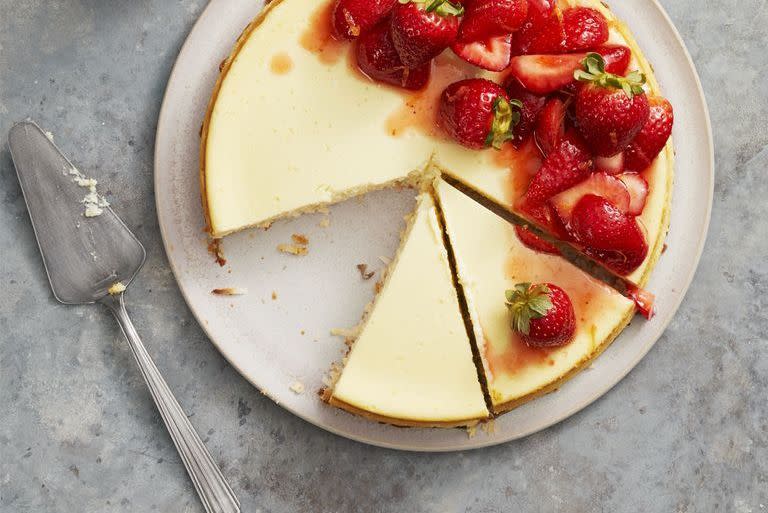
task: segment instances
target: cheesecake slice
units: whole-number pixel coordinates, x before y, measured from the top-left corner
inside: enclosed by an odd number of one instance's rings
[[[458,275],[481,358],[494,413],[499,414],[556,388],[601,353],[629,322],[634,313],[634,303],[613,289],[591,277],[559,256],[537,252],[523,245],[517,237],[514,227],[441,179],[435,186],[444,218],[448,237],[454,253]],[[510,315],[505,304],[505,291],[524,283],[551,283],[565,290],[572,302],[575,314],[576,328],[573,340],[563,347],[548,349],[528,347],[510,327]]]
[[[542,161],[532,141],[518,150],[506,143],[503,149],[470,150],[449,139],[436,125],[438,98],[447,85],[465,78],[484,77],[503,84],[506,74],[483,71],[446,50],[433,61],[430,83],[420,92],[407,91],[373,81],[356,69],[352,42],[334,40],[330,34],[330,3],[325,0],[274,0],[244,31],[231,54],[224,62],[203,123],[200,160],[204,210],[210,235],[216,239],[251,226],[267,226],[276,219],[300,214],[379,188],[417,181],[427,162],[433,162],[441,171],[488,201],[522,216],[515,206]],[[649,250],[645,261],[626,279],[643,286],[662,248],[667,229],[672,176],[671,142],[644,174],[650,190],[645,208],[639,218],[645,228]],[[634,58],[629,69],[640,68],[646,75],[649,92],[659,93],[653,72],[625,26],[598,0],[559,0],[563,7],[582,5],[597,8],[609,20],[610,42],[630,46]]]
[[[332,405],[375,420],[403,426],[466,426],[475,424],[489,415],[475,365],[467,329],[461,312],[441,225],[433,198],[428,191],[418,196],[416,209],[403,236],[400,249],[391,265],[382,288],[362,322],[340,375],[331,389],[325,392],[325,399]]]

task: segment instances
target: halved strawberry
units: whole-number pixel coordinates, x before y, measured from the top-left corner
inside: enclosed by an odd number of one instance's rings
[[[557,147],[544,160],[541,167],[531,181],[526,192],[521,199],[521,204],[531,207],[543,204],[551,197],[563,191],[572,187],[588,177],[592,171],[592,163],[591,156],[583,144],[574,133],[568,133]]]
[[[552,244],[536,235],[524,226],[516,225],[515,228],[516,234],[521,242],[527,247],[533,250],[551,254],[560,254],[559,250]]]
[[[649,186],[646,180],[641,175],[634,173],[624,173],[616,177],[624,183],[628,190],[630,197],[629,207],[626,213],[636,216],[642,214],[646,203],[649,190]]]
[[[582,247],[582,251],[587,255],[602,263],[607,267],[620,275],[628,275],[641,265],[648,253],[648,246],[644,232],[636,218],[623,213],[606,199],[592,194],[586,194],[576,205],[572,212],[570,230],[573,237]]]
[[[604,16],[597,10],[585,7],[577,7],[560,10],[556,5],[547,12],[545,5],[543,12],[537,8],[530,7],[531,12],[540,13],[535,17],[529,16],[529,20],[515,33],[512,44],[514,55],[537,54],[554,54],[594,49],[606,42],[609,35],[607,22]]]
[[[622,76],[626,74],[631,58],[631,49],[622,45],[612,44],[610,45],[603,45],[595,49],[594,52],[599,53],[603,58],[605,62],[605,70],[606,72]]]
[[[641,129],[626,149],[628,170],[640,172],[649,166],[664,147],[672,131],[674,119],[673,109],[669,101],[661,97],[652,97],[648,99],[650,110],[648,119]]]
[[[528,0],[470,0],[465,2],[465,11],[458,38],[464,42],[471,42],[510,34],[518,29],[525,22],[528,12]]]
[[[490,71],[501,71],[509,66],[511,55],[511,35],[506,35],[479,41],[466,43],[458,41],[454,42],[451,46],[452,51],[461,58],[471,64]]]
[[[374,27],[388,15],[397,0],[337,0],[331,15],[331,20],[334,36],[339,39],[353,39]]]
[[[566,228],[570,227],[572,220],[573,210],[582,198],[587,195],[593,195],[598,196],[608,201],[622,213],[628,213],[630,206],[630,194],[625,183],[614,177],[598,172],[591,175],[585,180],[571,188],[557,194],[549,200]]]
[[[515,128],[513,141],[517,144],[521,142],[528,137],[533,130],[540,112],[548,99],[544,96],[536,95],[524,89],[517,79],[513,77],[509,77],[504,86],[510,99],[518,99],[522,104],[520,121]]]
[[[459,81],[448,86],[441,94],[438,115],[438,123],[454,140],[467,147],[474,149],[481,149],[491,146],[499,150],[503,143],[513,138],[514,128],[520,116],[520,102],[508,98],[505,90],[497,84],[487,79],[473,78]]]
[[[389,23],[383,22],[361,36],[357,43],[356,56],[358,66],[363,73],[372,79],[408,89],[414,90],[423,88],[429,80],[431,69],[431,62],[413,69],[407,68],[402,62],[396,50],[391,37]]]
[[[609,175],[618,175],[624,171],[624,164],[625,160],[624,153],[621,152],[609,157],[595,157],[595,169],[600,172],[603,172]]]
[[[437,0],[419,1],[406,0],[397,2],[392,11],[391,24],[391,34],[394,45],[404,65],[411,68],[422,65],[438,55],[455,41],[459,30],[460,19],[463,9],[460,4],[454,4],[449,0]]]
[[[584,59],[587,57],[588,53],[575,53],[573,54],[539,54],[523,55],[512,57],[509,64],[510,74],[516,78],[528,91],[541,95],[545,95],[563,88],[575,82],[574,72],[582,68]],[[603,57],[606,72],[613,73],[623,73],[628,65],[630,53],[628,48],[617,45],[600,47],[594,52]]]
[[[565,132],[566,105],[564,101],[557,97],[552,97],[546,103],[537,118],[534,136],[538,147],[545,157],[554,149],[558,147],[564,136]]]

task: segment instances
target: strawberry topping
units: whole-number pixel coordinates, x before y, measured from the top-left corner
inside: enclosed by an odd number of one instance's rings
[[[392,9],[397,0],[337,0],[332,12],[331,19],[334,36],[338,39],[353,39],[371,29],[386,17]]]
[[[505,90],[497,84],[489,80],[476,78],[463,80],[449,85],[443,92],[441,96],[438,117],[438,123],[451,137],[464,146],[475,149],[482,149],[490,146],[499,149],[504,142],[513,138],[515,126],[520,118],[521,103],[516,100],[509,100]]]
[[[486,70],[498,72],[504,70],[509,65],[511,56],[510,35],[506,35],[473,42],[465,43],[458,40],[451,45],[452,51],[458,56],[467,62]]]
[[[472,42],[510,34],[520,28],[525,21],[528,13],[528,0],[466,0],[465,5],[465,15],[460,28],[459,39],[463,42]]]
[[[522,104],[520,121],[515,128],[515,137],[514,142],[519,143],[526,139],[533,130],[540,112],[547,101],[546,97],[534,94],[526,90],[522,86],[513,76],[505,82],[505,88],[510,99],[518,99]]]
[[[566,105],[564,101],[557,97],[553,97],[549,99],[540,113],[536,122],[535,135],[535,140],[540,151],[545,157],[554,149],[558,147],[564,136],[565,132]]]
[[[395,6],[392,13],[391,28],[393,42],[404,65],[411,68],[425,64],[451,45],[457,37],[460,23],[459,17],[463,12],[461,5],[456,5],[447,0],[430,0],[426,2],[420,2],[408,0],[400,0]]]
[[[407,89],[415,90],[423,88],[429,80],[431,68],[431,64],[427,63],[412,69],[407,67],[403,64],[391,38],[390,29],[388,22],[383,22],[361,36],[358,41],[356,56],[359,69],[370,78]]]
[[[575,332],[575,314],[571,300],[565,291],[559,287],[550,283],[533,284],[527,283],[519,283],[512,289],[505,292],[506,304],[511,316],[510,324],[513,330],[519,333],[523,341],[530,347],[560,347],[572,342]]]
[[[516,235],[523,244],[530,249],[544,253],[555,254],[560,254],[559,250],[552,244],[532,232],[525,226],[516,225],[515,227]]]
[[[650,112],[648,119],[626,150],[626,169],[639,172],[647,168],[664,147],[671,133],[674,120],[673,108],[667,99],[659,97],[649,97]]]

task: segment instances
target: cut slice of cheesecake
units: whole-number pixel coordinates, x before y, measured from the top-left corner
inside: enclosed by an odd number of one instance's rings
[[[424,90],[414,93],[371,81],[355,68],[352,44],[331,39],[329,0],[274,0],[244,31],[222,68],[203,123],[200,161],[204,209],[210,234],[215,238],[252,226],[267,225],[276,219],[306,212],[368,191],[398,183],[413,183],[431,159],[441,170],[487,200],[515,213],[515,202],[521,197],[541,161],[532,143],[518,151],[507,143],[503,151],[466,149],[445,136],[435,124],[439,96],[445,87],[459,79],[481,76],[503,83],[504,75],[480,70],[446,51],[434,61],[430,83]],[[651,191],[640,219],[645,226],[650,251],[644,263],[627,278],[643,286],[662,248],[667,228],[672,175],[671,143],[645,174]],[[561,0],[563,6],[579,4],[597,8],[610,20],[610,42],[624,44],[632,48],[633,64],[647,74],[649,91],[659,92],[652,70],[626,28],[598,0]]]
[[[406,426],[465,426],[475,424],[489,415],[475,365],[469,337],[460,307],[444,241],[443,232],[431,193],[422,193],[404,234],[400,249],[390,268],[382,288],[363,321],[338,379],[324,397],[330,404],[375,420]]]
[[[455,256],[457,271],[481,357],[494,413],[501,413],[554,389],[600,354],[629,322],[634,313],[634,303],[613,289],[589,276],[559,256],[538,252],[524,246],[517,238],[514,227],[440,179],[436,186],[449,240]],[[505,291],[523,282],[534,283],[552,283],[566,291],[574,307],[576,323],[574,340],[562,348],[538,349],[527,346],[510,326],[510,316],[505,303]]]

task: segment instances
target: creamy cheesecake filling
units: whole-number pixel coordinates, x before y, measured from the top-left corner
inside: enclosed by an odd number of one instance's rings
[[[406,425],[464,426],[473,424],[489,415],[475,365],[444,243],[443,233],[431,193],[425,192],[418,197],[416,209],[403,236],[400,249],[391,266],[383,286],[361,326],[349,353],[342,371],[331,392],[329,402],[333,405],[395,424]]]

